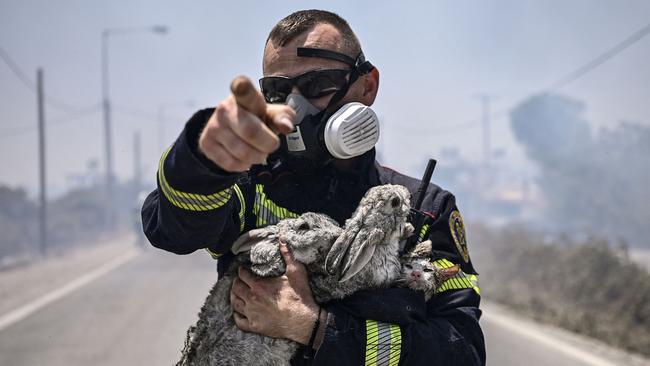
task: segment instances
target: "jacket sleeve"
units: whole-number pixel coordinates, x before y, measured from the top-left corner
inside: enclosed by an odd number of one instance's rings
[[[484,339],[479,323],[481,313],[479,309],[480,295],[476,274],[468,257],[462,223],[452,195],[444,191],[436,219],[430,225],[426,234],[433,242],[433,258],[438,266],[448,267],[460,263],[461,271],[442,285],[432,299],[425,303],[423,293],[402,288],[398,288],[360,292],[338,303],[324,306],[330,312],[324,339],[314,357],[314,365],[480,365],[484,365],[486,357]]]
[[[142,208],[142,221],[145,234],[153,246],[179,254],[187,254],[204,247],[215,257],[226,252],[237,237],[243,226],[243,202],[241,188],[236,183],[241,174],[233,174],[222,170],[197,151],[198,139],[205,124],[213,112],[213,109],[206,109],[198,112],[188,121],[182,133],[172,146],[164,152],[158,166],[157,179],[157,188],[149,194]]]

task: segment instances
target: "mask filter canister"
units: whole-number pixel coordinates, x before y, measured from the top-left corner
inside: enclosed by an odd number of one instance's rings
[[[369,107],[357,102],[353,102],[344,105],[335,113],[329,118],[325,126],[324,135],[324,139],[327,149],[335,158],[342,159],[347,159],[358,156],[372,149],[378,141],[380,132],[378,118],[374,111]]]

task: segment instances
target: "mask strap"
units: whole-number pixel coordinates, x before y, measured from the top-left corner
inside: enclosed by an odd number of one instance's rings
[[[324,49],[311,48],[297,47],[297,57],[315,57],[336,60],[345,63],[351,67],[355,67],[356,63],[354,59],[351,57],[342,53],[337,52]]]
[[[363,52],[360,52],[355,59],[345,54],[338,52],[324,49],[301,47],[297,47],[297,57],[315,57],[336,60],[344,63],[348,65],[359,73],[360,76],[368,73],[374,69],[374,67],[370,62],[366,60]]]

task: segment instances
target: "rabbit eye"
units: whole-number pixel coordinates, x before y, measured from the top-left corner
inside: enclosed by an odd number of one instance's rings
[[[398,197],[394,197],[391,201],[391,206],[394,208],[399,206],[401,202],[401,201]]]
[[[310,228],[308,223],[304,222],[299,225],[298,230],[309,230]]]
[[[431,272],[434,270],[429,268],[424,268],[423,271],[426,272]]]
[[[408,269],[412,269],[412,265],[408,264],[405,264],[405,267]]]

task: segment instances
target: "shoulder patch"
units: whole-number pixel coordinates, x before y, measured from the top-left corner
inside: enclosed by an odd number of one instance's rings
[[[465,229],[464,225],[463,220],[458,210],[454,210],[451,214],[449,219],[449,223],[450,229],[453,239],[458,251],[466,263],[470,262],[469,261],[469,255],[467,246],[467,242]]]

